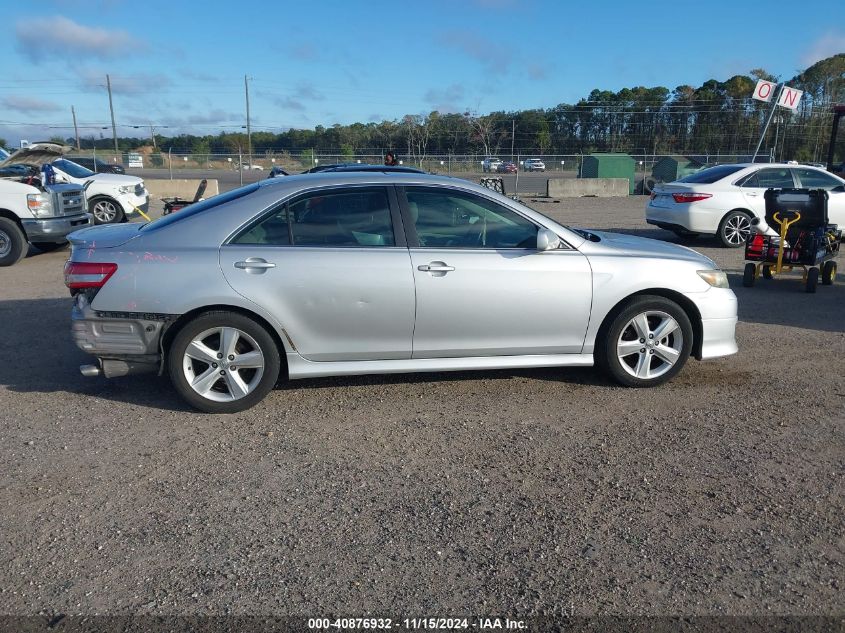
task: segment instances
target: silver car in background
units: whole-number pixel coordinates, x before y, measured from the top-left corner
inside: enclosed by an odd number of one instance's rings
[[[701,360],[736,353],[737,302],[725,276],[710,259],[684,247],[636,237],[569,229],[507,197],[462,180],[423,174],[315,173],[263,181],[205,200],[151,223],[96,227],[71,234],[72,250],[64,275],[73,296],[72,332],[78,346],[99,360],[81,368],[84,374],[110,377],[145,371],[167,371],[177,391],[191,405],[206,412],[236,412],[257,404],[283,375],[292,379],[318,376],[453,370],[600,365],[616,382],[637,388],[660,384],[677,374],[690,354]]]

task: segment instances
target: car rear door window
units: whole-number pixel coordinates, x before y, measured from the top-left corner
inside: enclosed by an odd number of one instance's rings
[[[387,191],[382,187],[370,187],[316,192],[304,195],[286,203],[234,238],[231,243],[286,246],[358,247],[386,247],[395,245],[394,231]]]
[[[804,168],[796,168],[792,171],[797,175],[802,187],[807,188],[817,188],[830,189],[842,184],[840,181],[831,175],[814,169]]]
[[[795,186],[790,169],[786,168],[768,168],[759,170],[754,177],[750,179],[743,184],[744,187],[779,188],[791,188]]]
[[[536,248],[537,226],[515,212],[493,201],[471,193],[447,189],[408,187],[406,193],[409,214],[414,226],[420,246],[426,248],[464,248],[491,249]]]

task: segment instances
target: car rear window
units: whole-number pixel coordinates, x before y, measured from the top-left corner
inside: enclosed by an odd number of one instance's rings
[[[677,181],[685,184],[686,183],[712,184],[745,168],[745,165],[720,165],[718,166],[710,167],[689,175]]]
[[[166,216],[163,216],[143,226],[142,231],[156,230],[210,209],[248,195],[256,191],[260,187],[259,183],[255,183],[214,196],[205,200],[191,204]]]

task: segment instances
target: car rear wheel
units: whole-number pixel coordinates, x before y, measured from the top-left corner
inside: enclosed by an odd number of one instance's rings
[[[723,246],[730,248],[737,248],[743,246],[752,232],[751,219],[749,215],[741,211],[732,211],[723,218],[719,226],[718,232],[718,236]]]
[[[667,298],[656,296],[641,296],[633,299],[617,314],[603,331],[604,335],[597,345],[596,362],[617,382],[628,387],[652,387],[668,381],[681,370],[690,354],[693,341],[692,325],[687,315],[679,305]]]
[[[246,410],[261,401],[270,391],[278,379],[281,361],[278,347],[274,339],[263,326],[246,316],[232,312],[221,311],[207,313],[188,323],[176,334],[168,354],[168,371],[175,388],[191,406],[209,413],[232,413]]]
[[[124,217],[124,212],[117,202],[108,198],[96,198],[91,201],[89,208],[94,218],[95,224],[101,224],[120,223]]]

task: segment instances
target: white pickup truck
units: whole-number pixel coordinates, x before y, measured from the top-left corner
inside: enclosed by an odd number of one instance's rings
[[[27,148],[25,162],[16,161],[19,151],[0,162],[0,266],[11,266],[27,255],[29,243],[42,250],[51,250],[66,245],[66,234],[93,225],[93,216],[87,212],[86,190],[83,185],[69,183],[42,185],[38,165],[54,160],[70,147],[53,143],[34,144]]]

